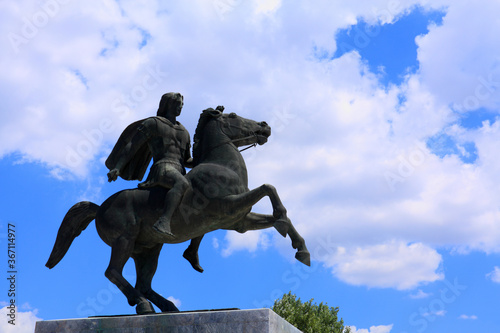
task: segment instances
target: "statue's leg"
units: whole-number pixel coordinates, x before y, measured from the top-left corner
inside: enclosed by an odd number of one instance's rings
[[[170,181],[160,184],[169,190],[165,198],[165,208],[160,218],[153,227],[156,231],[170,236],[174,236],[171,230],[170,224],[173,215],[175,211],[178,207],[182,199],[184,194],[189,187],[189,183],[183,175],[179,171],[173,170],[175,171],[167,171],[166,175],[168,175]],[[169,185],[173,182],[173,186]]]
[[[120,289],[127,298],[128,302],[131,306],[137,305],[136,310],[138,314],[154,313],[154,309],[144,296],[131,286],[129,282],[122,276],[123,268],[130,257],[134,249],[134,241],[122,236],[120,236],[112,245],[111,257],[109,265],[105,272],[105,276]]]
[[[162,248],[163,244],[159,244],[154,247],[149,249],[145,249],[139,253],[136,253],[132,256],[135,262],[137,276],[137,280],[135,289],[137,290],[151,301],[163,312],[177,312],[179,311],[173,303],[152,290],[151,283],[157,268],[159,255]]]
[[[183,256],[186,260],[187,259],[195,270],[201,273],[205,270],[200,266],[198,252],[199,246],[204,236],[204,235],[198,237],[191,239],[190,246],[189,244],[188,248],[184,251]]]

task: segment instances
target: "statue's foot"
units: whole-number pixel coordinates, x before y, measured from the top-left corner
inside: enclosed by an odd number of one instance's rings
[[[149,301],[142,301],[138,303],[136,307],[136,313],[140,315],[156,313],[152,305]]]
[[[171,237],[175,237],[175,235],[171,232],[170,225],[170,220],[165,217],[160,217],[160,219],[153,225],[153,229],[157,232],[163,235],[169,236]]]
[[[199,257],[197,252],[192,251],[191,252],[189,248],[184,251],[183,256],[186,260],[188,260],[192,267],[197,271],[201,273],[203,273],[204,269],[200,266],[199,261]]]

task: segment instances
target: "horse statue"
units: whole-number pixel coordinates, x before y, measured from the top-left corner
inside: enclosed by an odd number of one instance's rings
[[[163,235],[153,230],[153,225],[162,213],[167,189],[160,187],[127,189],[116,193],[103,202],[101,206],[88,201],[79,202],[69,209],[60,226],[54,246],[46,266],[52,269],[64,257],[74,239],[95,219],[96,229],[101,239],[112,248],[110,261],[104,275],[120,289],[127,299],[130,306],[135,306],[138,314],[154,313],[153,303],[163,312],[174,312],[179,311],[173,303],[152,290],[151,283],[157,267],[159,254],[164,243],[174,244],[193,240],[184,254],[197,253],[197,247],[203,235],[217,229],[232,230],[243,233],[249,230],[256,230],[274,227],[283,236],[289,235],[293,248],[297,250],[295,258],[305,264],[310,266],[310,255],[302,238],[292,224],[275,188],[271,185],[265,184],[249,191],[246,165],[238,147],[265,143],[272,131],[266,122],[258,122],[241,117],[233,113],[226,114],[219,110],[207,109],[201,115],[196,131],[193,157],[197,162],[194,168],[187,173],[186,177],[190,185],[172,219],[171,228],[174,236]],[[273,213],[268,215],[251,212],[252,206],[267,195],[272,203]],[[130,257],[134,259],[137,277],[135,288],[122,275],[123,268]]]

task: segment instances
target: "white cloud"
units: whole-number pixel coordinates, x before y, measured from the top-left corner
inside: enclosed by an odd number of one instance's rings
[[[181,300],[177,299],[172,296],[170,296],[166,298],[173,303],[174,303],[174,304],[177,308],[181,308],[180,307],[182,303]]]
[[[427,298],[433,294],[427,293],[426,293],[420,289],[418,289],[414,294],[410,294],[409,297],[413,299],[422,299]]]
[[[220,245],[219,246],[219,242],[218,238],[214,237],[212,239],[212,245],[214,249],[218,249]]]
[[[368,329],[358,329],[354,326],[350,326],[351,330],[352,333],[390,333],[393,327],[392,323],[391,325],[386,325],[372,326]]]
[[[463,314],[458,317],[459,319],[470,320],[476,320],[479,318],[475,315],[467,315]]]
[[[443,25],[431,29],[430,33],[417,39],[419,47],[418,54],[422,79],[437,98],[446,103],[453,103],[456,108],[463,111],[468,111],[481,107],[498,108],[500,99],[500,60],[497,56],[500,50],[498,42],[498,36],[494,33],[500,28],[500,24],[496,19],[494,14],[500,10],[500,4],[495,1],[487,1],[481,6],[475,6],[471,3],[466,1],[458,1],[449,4]],[[492,22],[487,26],[481,23],[485,21]]]
[[[500,283],[500,267],[496,266],[495,266],[493,271],[487,274],[486,277],[490,279],[494,282],[496,283]]]
[[[225,247],[221,252],[224,257],[230,256],[233,252],[238,251],[245,250],[250,252],[254,252],[258,249],[266,249],[269,245],[269,239],[266,232],[260,231],[253,231],[242,234],[232,231],[228,231],[225,236],[225,240],[226,242]]]
[[[336,277],[347,283],[355,285],[364,285],[369,287],[390,288],[395,288],[400,290],[411,289],[423,283],[433,282],[444,278],[443,274],[437,272],[442,259],[440,255],[434,250],[422,244],[418,243],[407,245],[403,243],[392,242],[386,244],[348,249],[340,247],[335,255],[328,259],[327,264],[333,267],[333,272]]]
[[[424,318],[425,317],[429,317],[429,316],[433,317],[434,316],[438,316],[442,317],[446,315],[447,311],[445,310],[438,310],[438,311],[423,313]]]
[[[147,7],[125,1],[118,5],[111,1],[90,1],[83,4],[71,3],[62,5],[50,16],[50,20],[36,29],[34,36],[28,36],[26,44],[8,47],[1,60],[8,63],[3,81],[6,110],[19,110],[8,114],[3,124],[0,151],[2,155],[17,151],[30,160],[42,161],[52,168],[69,171],[81,176],[86,175],[89,161],[102,152],[103,144],[111,142],[130,120],[152,114],[163,89],[181,89],[188,96],[185,107],[200,110],[210,102],[243,103],[241,91],[263,94],[262,84],[270,83],[269,96],[284,88],[284,74],[288,73],[292,79],[290,85],[300,84],[298,74],[314,46],[331,49],[335,44],[332,36],[336,29],[354,22],[349,18],[364,17],[372,19],[382,16],[396,16],[411,4],[386,9],[386,1],[364,5],[339,7],[324,1],[315,8],[286,5],[278,1],[256,1],[251,5],[244,2],[225,2],[230,10],[222,21],[212,4],[200,1],[194,6],[177,1],[166,6],[152,1]],[[30,7],[20,3],[5,6],[3,29],[22,37],[26,35],[24,18],[30,19],[36,13],[45,11],[40,7]],[[165,73],[160,82],[146,79],[150,68],[158,67]],[[260,19],[261,11],[275,19]],[[109,123],[105,131],[101,127],[103,121]],[[280,96],[273,101],[283,103]],[[150,36],[144,46],[145,36]],[[216,85],[213,77],[219,77]]]
[[[0,321],[0,331],[4,333],[30,333],[34,332],[36,322],[43,319],[37,317],[37,310],[27,311],[20,311],[16,308],[15,318],[8,317],[11,313],[9,308],[6,306],[0,309],[0,316],[4,319]],[[9,323],[10,320],[14,320],[15,326]]]
[[[276,11],[281,5],[281,0],[256,0],[257,7],[256,10],[257,13],[268,13]]]

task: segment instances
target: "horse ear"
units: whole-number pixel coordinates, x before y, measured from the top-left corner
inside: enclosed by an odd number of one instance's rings
[[[223,111],[215,110],[212,108],[208,108],[203,111],[203,114],[206,114],[212,116],[213,118],[217,118],[221,116]]]

